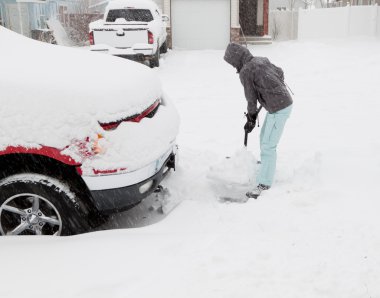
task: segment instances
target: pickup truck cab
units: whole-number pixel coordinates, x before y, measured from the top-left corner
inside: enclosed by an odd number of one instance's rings
[[[160,53],[167,53],[167,43],[166,22],[168,17],[162,15],[158,7],[153,1],[147,0],[116,0],[110,2],[107,7],[103,19],[92,22],[89,26],[90,30],[89,35],[91,51],[101,52],[138,61],[149,61],[150,67],[155,67],[159,66]]]

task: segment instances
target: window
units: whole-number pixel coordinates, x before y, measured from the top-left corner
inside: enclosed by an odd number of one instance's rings
[[[149,9],[116,9],[114,10],[110,10],[108,13],[107,17],[106,22],[115,22],[115,20],[119,18],[123,18],[127,21],[147,22],[151,22],[153,19],[153,17]]]

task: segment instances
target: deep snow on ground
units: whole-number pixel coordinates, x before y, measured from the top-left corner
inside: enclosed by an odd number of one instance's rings
[[[286,80],[296,94],[293,112],[288,122],[278,150],[278,169],[274,187],[257,200],[251,200],[244,204],[220,204],[208,177],[211,166],[220,165],[226,155],[231,156],[242,149],[245,101],[237,73],[223,61],[223,51],[171,51],[162,59],[161,68],[155,70],[161,77],[165,91],[175,102],[181,116],[181,130],[178,140],[180,147],[180,165],[165,184],[170,190],[172,200],[183,202],[167,216],[159,216],[149,210],[149,200],[133,210],[117,215],[104,228],[117,227],[121,229],[102,231],[67,238],[5,237],[0,238],[1,267],[0,272],[0,297],[17,297],[26,291],[30,297],[203,297],[211,298],[294,297],[380,297],[380,230],[378,178],[380,174],[380,141],[377,122],[379,112],[380,42],[373,39],[351,39],[308,42],[286,42],[252,48],[252,54],[266,56],[284,69]],[[258,159],[258,128],[249,137],[249,149]]]

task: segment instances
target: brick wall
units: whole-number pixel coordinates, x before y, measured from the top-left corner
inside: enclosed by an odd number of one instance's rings
[[[239,43],[240,41],[240,28],[231,28],[230,31],[230,41],[233,42]]]

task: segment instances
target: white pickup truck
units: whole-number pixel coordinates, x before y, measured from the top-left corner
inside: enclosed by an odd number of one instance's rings
[[[156,4],[150,0],[115,0],[109,2],[103,19],[90,23],[90,30],[89,37],[90,39],[91,51],[103,52],[113,55],[138,61],[149,61],[150,67],[159,67],[160,53],[167,53],[166,28],[166,22],[170,19],[166,16],[161,14],[160,10]]]

